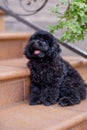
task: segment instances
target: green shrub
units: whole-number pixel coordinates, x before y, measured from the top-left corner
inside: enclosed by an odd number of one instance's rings
[[[53,33],[58,30],[60,29],[64,29],[64,31],[61,37],[61,40],[62,42],[67,41],[73,43],[76,41],[80,40],[84,40],[85,35],[87,30],[87,3],[86,5],[87,1],[87,0],[73,0],[72,3],[68,3],[68,1],[63,1],[61,0],[61,5],[58,6],[58,5],[52,8],[52,10],[51,10],[53,14],[57,17],[58,21],[57,21],[56,25],[51,25],[50,28],[50,32]],[[68,6],[66,10],[65,10],[63,14],[62,15],[59,11],[59,6],[66,4],[67,2]]]

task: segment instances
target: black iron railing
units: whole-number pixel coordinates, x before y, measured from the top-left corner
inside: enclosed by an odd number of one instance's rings
[[[1,6],[0,5],[0,10],[4,11],[5,13],[5,14],[9,15],[13,17],[27,26],[30,27],[35,30],[45,30],[27,21],[17,14],[13,12],[13,11],[8,9],[8,8]],[[57,38],[58,43],[72,51],[81,56],[85,58],[87,58],[87,52],[84,51],[80,49],[69,43],[65,43],[61,42],[55,35],[56,40]],[[46,2],[47,2],[47,1],[46,0]]]
[[[14,0],[16,1],[8,0],[2,0],[2,2],[4,6],[6,9],[11,11],[18,15],[23,16],[29,16],[37,13],[42,9],[44,8],[48,1],[49,0],[41,0],[43,1],[39,0]],[[15,4],[16,6],[16,11],[15,8]],[[18,6],[18,11],[17,9]]]

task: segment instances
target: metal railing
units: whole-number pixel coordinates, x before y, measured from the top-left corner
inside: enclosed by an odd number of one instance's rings
[[[10,0],[2,0],[2,2],[5,8],[13,12],[18,15],[23,16],[28,16],[33,15],[37,13],[44,8],[48,1],[49,0],[41,0],[43,1],[39,0],[18,0],[14,1]],[[17,8],[15,11],[15,5],[19,8],[17,12]]]
[[[37,26],[27,21],[17,14],[16,14],[12,11],[6,8],[7,7],[0,6],[0,10],[4,11],[6,15],[9,15],[13,17],[27,26],[30,27],[36,31],[37,30],[44,30],[44,29]],[[69,43],[65,43],[60,41],[56,36],[54,36],[57,40],[59,44],[60,44],[65,47],[79,55],[87,59],[87,52],[84,51],[80,49]]]

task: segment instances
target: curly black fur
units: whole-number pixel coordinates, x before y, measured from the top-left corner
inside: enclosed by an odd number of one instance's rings
[[[71,65],[61,58],[60,54],[61,50],[59,44],[58,46],[57,41],[54,37],[54,36],[49,33],[45,31],[39,30],[33,35],[31,37],[25,49],[25,54],[28,59],[30,59],[29,63],[28,61],[28,66],[31,70],[31,77],[30,96],[30,104],[33,105],[39,104],[50,105],[54,104],[58,102],[61,106],[67,106],[76,104],[80,103],[80,101],[86,98],[86,93],[85,84],[83,80],[79,74]]]

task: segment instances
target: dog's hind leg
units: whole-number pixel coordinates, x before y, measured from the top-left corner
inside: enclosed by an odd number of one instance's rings
[[[64,106],[68,106],[78,104],[80,103],[80,98],[78,97],[72,97],[74,98],[68,97],[63,97],[59,99],[59,105]]]
[[[68,106],[72,105],[79,104],[81,100],[80,94],[78,88],[73,88],[75,89],[68,87],[65,88],[64,87],[60,93],[60,97],[58,103],[60,104],[58,105],[64,106]]]

